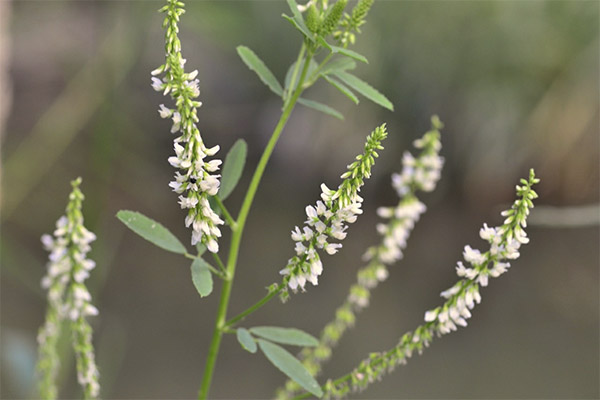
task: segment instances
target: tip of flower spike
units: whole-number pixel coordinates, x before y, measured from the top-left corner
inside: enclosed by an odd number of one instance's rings
[[[78,187],[81,183],[83,178],[79,177],[71,181],[71,185],[73,188],[74,189]]]
[[[443,122],[440,119],[437,115],[433,115],[431,118],[431,124],[433,128],[437,130],[441,130],[444,126]]]

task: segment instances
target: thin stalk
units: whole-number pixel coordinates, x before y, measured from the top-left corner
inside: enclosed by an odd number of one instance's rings
[[[206,265],[211,272],[222,279],[226,280],[227,279],[226,272],[224,271],[220,271],[215,268],[207,262],[205,260]],[[194,260],[195,260],[202,257],[196,256],[186,252],[184,255],[187,258]]]
[[[224,275],[225,276],[227,276],[227,270],[220,257],[217,253],[211,253],[217,264],[219,268]]]
[[[233,232],[227,265],[227,275],[229,279],[224,281],[222,288],[213,334],[207,358],[199,395],[200,400],[206,399],[209,391],[223,333],[226,327],[226,315],[234,278],[242,235],[247,218],[259,184],[267,164],[282,131],[285,126],[298,99],[303,89],[302,84],[305,78],[312,55],[308,54],[305,61],[297,88],[285,107],[279,120],[257,166],[244,199],[236,224],[236,228]],[[303,44],[301,52],[306,48]]]
[[[227,223],[230,227],[232,231],[236,230],[237,226],[236,222],[235,221],[232,217],[225,205],[223,203],[219,196],[214,196],[216,202],[219,207],[222,211]]]
[[[269,301],[275,296],[280,293],[280,291],[284,288],[284,284],[280,283],[278,287],[273,291],[269,293],[260,300],[250,307],[241,313],[232,318],[225,323],[225,327],[230,327],[236,323],[244,319],[248,315],[260,308]]]
[[[305,84],[308,87],[315,83],[318,80],[321,69],[324,67],[333,55],[333,53],[329,53],[312,73],[310,77],[307,80]]]
[[[288,96],[294,89],[295,84],[298,73],[300,70],[300,65],[306,51],[306,47],[305,43],[303,43],[297,59],[294,65],[294,69],[290,81],[289,86],[286,93],[284,93],[284,109],[288,105],[290,100]]]

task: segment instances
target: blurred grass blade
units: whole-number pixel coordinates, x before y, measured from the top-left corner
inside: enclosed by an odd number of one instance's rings
[[[392,111],[394,108],[392,103],[382,94],[370,85],[364,81],[353,75],[346,72],[342,72],[340,71],[333,74],[353,89],[360,93],[365,97],[377,104]]]
[[[262,339],[258,339],[258,344],[261,350],[272,364],[306,390],[315,396],[320,398],[323,394],[322,390],[318,383],[314,378],[302,364],[300,361],[299,361],[286,350],[280,346]]]
[[[117,218],[123,222],[127,227],[140,236],[159,247],[172,252],[182,254],[186,254],[186,248],[169,230],[159,223],[149,218],[138,212],[122,210],[117,213]]]
[[[212,274],[207,263],[201,258],[196,258],[191,266],[191,271],[192,281],[196,289],[201,297],[206,297],[212,292],[213,288],[213,281]]]
[[[228,153],[225,159],[222,176],[220,189],[218,193],[220,199],[223,201],[229,196],[236,186],[241,177],[246,160],[247,150],[247,143],[242,139],[238,139]]]
[[[323,76],[327,82],[328,82],[343,94],[346,96],[356,104],[359,104],[359,100],[353,92],[347,87],[340,82],[328,76],[324,75]]]
[[[326,114],[342,120],[344,119],[344,116],[338,111],[329,106],[315,101],[302,98],[298,98],[298,103]]]
[[[255,335],[274,342],[290,345],[312,347],[317,346],[319,343],[317,339],[311,335],[296,328],[288,328],[269,326],[262,326],[260,327],[256,327],[250,328],[250,332]]]
[[[115,25],[106,35],[100,47],[94,52],[95,56],[69,81],[66,87],[35,123],[31,131],[13,151],[4,155],[3,176],[2,187],[11,189],[2,191],[2,212],[0,216],[2,220],[8,219],[19,205],[23,203],[29,193],[46,175],[106,99],[120,84],[133,66],[141,47],[132,43],[138,40],[141,33],[136,32],[137,24],[130,23],[128,17],[118,14]],[[14,132],[22,136],[25,132]]]
[[[244,328],[237,328],[236,334],[238,341],[244,349],[251,353],[256,353],[257,349],[257,345],[256,342],[252,336],[249,331]]]
[[[281,97],[284,91],[274,75],[260,58],[249,48],[245,46],[237,46],[237,52],[247,66],[257,74],[261,81],[265,84],[275,93]]]

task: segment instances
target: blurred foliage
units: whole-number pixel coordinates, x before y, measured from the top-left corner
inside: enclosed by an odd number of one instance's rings
[[[262,296],[293,250],[287,232],[302,220],[303,207],[316,198],[320,181],[337,182],[336,173],[361,146],[364,135],[385,120],[391,133],[371,184],[365,187],[365,217],[350,230],[349,241],[339,256],[327,259],[323,283],[284,306],[273,304],[253,318],[253,323],[295,325],[315,335],[344,296],[364,248],[374,242],[374,208],[392,202],[389,175],[399,167],[402,150],[427,127],[430,114],[439,114],[446,126],[443,138],[446,163],[439,191],[425,200],[430,210],[416,228],[404,261],[374,296],[371,313],[360,317],[354,333],[343,342],[325,374],[340,375],[371,351],[393,346],[402,332],[419,324],[424,310],[438,303],[437,293],[453,280],[453,265],[465,243],[475,244],[481,222],[499,222],[498,212],[511,199],[514,181],[532,166],[540,177],[540,204],[561,206],[599,203],[599,5],[597,1],[448,2],[376,1],[355,49],[371,60],[357,71],[395,103],[394,114],[363,101],[357,106],[324,85],[311,89],[310,97],[326,100],[346,115],[344,123],[302,107],[296,110],[277,147],[250,218],[232,313]],[[167,186],[173,172],[166,160],[172,151],[172,136],[156,112],[161,97],[150,88],[149,71],[164,58],[158,2],[106,2],[14,1],[10,18],[12,105],[2,142],[2,235],[1,240],[2,398],[30,398],[30,359],[45,305],[39,288],[46,257],[39,240],[63,211],[69,180],[82,175],[86,222],[99,238],[90,256],[99,264],[91,278],[101,315],[97,322],[98,355],[106,398],[190,398],[197,392],[209,334],[205,321],[213,318],[215,299],[198,299],[185,262],[154,249],[125,230],[113,216],[121,208],[134,208],[162,222],[180,237],[188,237],[175,198]],[[362,395],[368,397],[480,398],[485,397],[598,397],[598,384],[598,226],[578,229],[530,229],[531,243],[511,273],[483,296],[486,301],[474,316],[471,327],[435,344],[427,353]],[[280,105],[237,57],[235,45],[250,45],[281,81],[300,44],[297,33],[279,16],[287,9],[284,2],[244,1],[191,1],[180,32],[189,67],[199,69],[201,95],[200,128],[209,145],[220,144],[225,153],[239,136],[249,142],[248,165],[254,166],[277,117]],[[227,339],[212,393],[222,397],[268,397],[283,377],[238,348],[233,337]],[[247,173],[229,200],[235,210],[248,179]],[[76,396],[75,382],[66,380],[64,396]],[[226,371],[240,378],[233,386]]]

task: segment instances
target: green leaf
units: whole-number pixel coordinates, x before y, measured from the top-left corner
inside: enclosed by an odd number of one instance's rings
[[[317,42],[322,46],[326,48],[330,51],[333,52],[332,46],[321,36],[317,36]]]
[[[272,364],[306,390],[315,396],[320,398],[324,394],[318,383],[314,378],[302,364],[300,361],[299,361],[286,350],[280,346],[258,338],[258,344],[261,350]]]
[[[191,266],[191,274],[193,283],[196,289],[201,297],[205,297],[209,295],[213,289],[213,278],[207,263],[201,258],[196,258],[193,262]]]
[[[296,62],[294,62],[288,69],[284,82],[286,92],[289,88],[291,92],[292,91],[296,89],[298,81],[298,79],[296,79],[295,87],[291,89],[289,87],[294,68],[295,68],[296,64]],[[318,65],[314,59],[311,59],[309,63],[309,67],[308,67],[306,75],[309,76],[318,68]],[[300,64],[304,64],[304,59],[302,59]]]
[[[313,347],[319,344],[318,340],[313,336],[298,329],[267,326],[262,326],[260,327],[256,327],[250,328],[250,332],[265,339],[279,343],[307,347]]]
[[[314,42],[314,38],[312,34],[306,25],[303,18],[302,13],[298,10],[298,5],[295,0],[287,0],[288,5],[292,12],[293,18],[290,17],[284,14],[282,16],[292,23],[303,35],[309,39]]]
[[[324,113],[339,119],[343,121],[344,117],[340,112],[336,110],[331,107],[321,103],[303,98],[298,98],[298,103],[308,107]]]
[[[349,86],[360,93],[367,98],[372,101],[379,105],[392,111],[394,108],[392,103],[382,94],[370,85],[357,77],[351,74],[344,72],[337,72],[333,74],[340,79]]]
[[[242,174],[246,160],[247,150],[247,143],[242,139],[238,139],[232,147],[226,156],[223,168],[222,177],[220,187],[218,194],[219,198],[223,201],[227,198],[237,185]]]
[[[324,75],[323,76],[327,82],[328,82],[338,90],[353,101],[356,105],[360,102],[359,101],[355,94],[348,88],[340,82],[328,76]]]
[[[314,41],[314,39],[310,33],[310,32],[306,26],[302,27],[294,18],[292,18],[285,14],[282,14],[282,17],[289,21],[292,25],[306,37],[307,37],[312,41]]]
[[[252,50],[245,46],[237,46],[237,52],[247,66],[257,74],[263,83],[267,85],[272,91],[280,96],[283,94],[283,89],[273,74],[264,63]]]
[[[338,53],[354,59],[368,64],[368,60],[362,55],[354,51],[340,47],[336,46],[330,46],[333,53]]]
[[[117,213],[117,218],[122,222],[130,229],[145,239],[159,247],[172,252],[182,254],[186,254],[186,248],[169,230],[159,223],[149,218],[138,212],[126,210],[122,210]]]
[[[196,245],[197,252],[198,252],[197,256],[199,257],[203,255],[206,251],[207,249],[205,245],[203,243],[199,242]]]
[[[247,329],[243,328],[238,328],[236,334],[239,342],[243,348],[251,353],[255,353],[257,349],[257,345],[255,340]]]
[[[356,62],[351,59],[345,57],[343,58],[337,58],[332,61],[328,63],[322,68],[321,73],[325,75],[333,72],[340,71],[352,70],[356,68]]]

